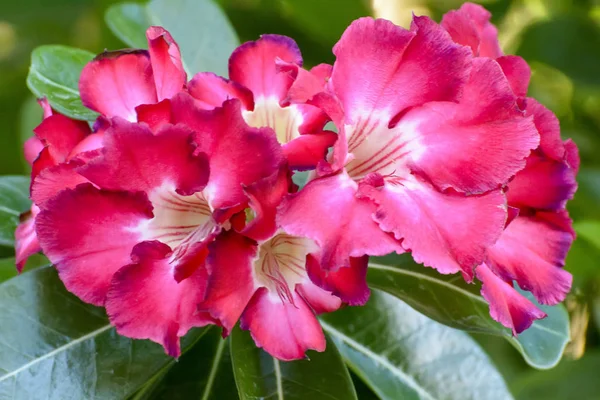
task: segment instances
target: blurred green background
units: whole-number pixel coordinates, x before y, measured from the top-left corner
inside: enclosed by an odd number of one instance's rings
[[[550,371],[535,371],[526,366],[514,349],[503,339],[484,337],[477,338],[495,361],[518,399],[600,399],[600,284],[600,155],[600,0],[575,1],[563,0],[500,0],[481,3],[493,13],[493,21],[499,28],[501,42],[506,53],[520,54],[530,63],[533,73],[529,95],[535,97],[555,112],[560,119],[564,138],[572,137],[579,146],[582,159],[578,193],[569,206],[579,236],[568,258],[567,267],[574,275],[574,290],[566,302],[571,315],[572,340],[564,359],[558,367]],[[0,174],[24,174],[28,169],[22,158],[21,146],[41,117],[41,112],[25,84],[31,50],[41,44],[63,44],[84,48],[96,53],[124,47],[104,24],[104,10],[116,0],[21,0],[17,2],[1,1],[0,15]],[[427,14],[439,21],[443,12],[459,7],[462,2],[451,0],[219,0],[243,41],[256,39],[261,33],[277,33],[292,36],[301,46],[307,67],[322,62],[333,62],[331,48],[350,21],[364,15],[383,16],[405,26],[409,23],[412,9],[417,14]]]

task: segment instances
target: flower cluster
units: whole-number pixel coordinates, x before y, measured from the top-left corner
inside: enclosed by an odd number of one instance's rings
[[[577,149],[571,141],[562,142],[556,116],[526,95],[530,72],[522,58],[502,55],[489,13],[479,6],[468,4],[445,15],[440,25],[426,17],[414,17],[409,31],[382,19],[362,18],[351,23],[333,49],[336,63],[304,70],[299,49],[291,38],[267,34],[234,50],[229,62],[229,79],[201,71],[188,82],[177,44],[166,30],[155,26],[147,30],[148,49],[102,53],[84,68],[79,85],[83,104],[100,114],[93,128],[53,112],[43,99],[45,117],[24,149],[32,166],[32,211],[16,231],[19,268],[30,254],[41,250],[52,261],[67,289],[86,302],[105,307],[112,323],[123,336],[150,339],[163,345],[168,355],[180,355],[179,338],[191,328],[216,323],[226,336],[238,321],[267,352],[282,360],[301,359],[308,348],[323,352],[326,341],[315,314],[334,311],[343,304],[362,305],[370,297],[366,281],[368,256],[410,252],[415,260],[444,274],[460,273],[469,282],[478,277],[492,316],[517,334],[545,315],[513,287],[513,280],[544,304],[562,302],[571,285],[571,276],[561,268],[574,235],[565,205],[576,189]],[[291,179],[295,171],[311,170],[307,184],[301,190]],[[335,125],[337,133],[324,129],[329,121]]]

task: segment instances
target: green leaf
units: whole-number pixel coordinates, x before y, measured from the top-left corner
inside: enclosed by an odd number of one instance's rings
[[[257,347],[248,332],[235,328],[231,335],[231,355],[234,375],[241,400],[270,399],[302,400],[306,399],[317,400],[349,400],[356,399],[356,394],[349,374],[337,349],[332,341],[328,340],[326,351],[321,353],[312,351],[308,353],[309,359],[290,362],[279,361]]]
[[[349,307],[321,317],[324,329],[332,337],[350,368],[383,400],[408,399],[444,399],[448,400],[481,399],[511,399],[510,394],[500,374],[486,354],[468,334],[442,325],[424,316],[391,295],[374,290],[368,303],[363,307]]]
[[[237,399],[238,396],[232,369],[228,340],[221,337],[220,329],[210,329],[167,373],[162,375],[160,382],[152,387],[144,387],[130,400],[157,399],[172,400],[182,400],[193,399],[206,400]]]
[[[600,251],[600,221],[586,220],[574,224],[574,228],[579,236],[585,239],[592,244]]]
[[[542,320],[535,321],[531,327],[516,338],[512,336],[510,330],[505,328],[490,317],[488,303],[479,295],[480,286],[467,284],[460,275],[443,275],[432,269],[414,263],[408,254],[379,259],[387,263],[389,261],[395,262],[396,266],[373,264],[369,266],[367,279],[370,286],[387,292],[399,298],[418,311],[435,320],[448,326],[467,331],[503,336],[520,351],[526,361],[532,366],[539,369],[550,369],[559,362],[569,339],[569,325],[568,314],[562,305],[551,307],[537,305],[549,316]],[[530,300],[535,301],[530,295],[526,294]]]
[[[46,97],[53,108],[59,112],[72,118],[93,121],[98,114],[84,107],[81,101],[78,88],[79,77],[84,66],[94,58],[94,54],[84,50],[60,45],[45,45],[36,48],[32,53],[31,63],[27,80],[27,85],[34,95],[38,97]]]
[[[21,176],[0,176],[0,245],[9,246],[14,246],[14,236],[15,230],[19,222],[20,214],[28,210],[31,206],[31,202],[28,197],[29,193],[29,178]]]
[[[0,283],[18,276],[18,273],[16,269],[15,259],[13,256],[12,257],[0,259]],[[29,271],[43,266],[50,265],[49,261],[46,257],[41,254],[33,254],[28,260],[24,268],[24,271]]]
[[[141,386],[158,371],[173,360],[164,354],[162,347],[149,341],[132,340],[118,335],[109,323],[102,309],[84,304],[65,290],[53,267],[42,267],[0,284],[0,399],[28,399],[41,398],[53,400],[74,399],[108,399],[125,398]],[[183,351],[187,350],[202,334],[204,330],[193,330],[182,342]]]
[[[189,74],[206,71],[213,72],[227,77],[228,69],[228,59],[233,50],[240,44],[235,32],[224,13],[212,0],[152,0],[146,5],[131,3],[120,4],[110,7],[105,16],[106,22],[113,32],[127,45],[138,48],[148,48],[144,34],[148,26],[153,25],[161,26],[168,30],[179,45],[185,67]]]

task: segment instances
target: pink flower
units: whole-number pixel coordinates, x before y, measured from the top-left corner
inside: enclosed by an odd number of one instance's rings
[[[308,183],[304,189],[284,201],[280,222],[287,233],[310,237],[322,248],[321,263],[324,269],[332,271],[349,266],[349,258],[411,251],[415,260],[446,274],[460,272],[469,281],[474,277],[474,268],[486,259],[486,250],[499,239],[507,219],[506,198],[501,188],[525,165],[526,156],[540,143],[532,118],[525,115],[517,105],[517,99],[499,63],[493,60],[473,57],[469,49],[454,43],[446,31],[426,17],[415,17],[410,30],[403,29],[386,20],[360,19],[352,23],[334,48],[336,59],[326,92],[316,95],[311,102],[321,106],[337,124],[340,134],[329,163],[321,163],[318,169],[320,177]]]
[[[577,187],[575,178],[579,165],[577,146],[571,140],[561,141],[559,122],[552,112],[533,99],[526,97],[531,73],[526,62],[519,57],[503,55],[498,44],[497,31],[489,21],[490,15],[482,6],[466,3],[458,10],[447,13],[441,22],[455,42],[469,46],[475,56],[495,59],[501,67],[518,101],[519,106],[531,117],[540,136],[540,144],[527,159],[526,166],[508,183],[506,194],[512,216],[499,240],[489,249],[487,260],[477,268],[477,276],[483,283],[482,294],[488,300],[492,317],[517,334],[528,328],[534,320],[547,316],[531,302],[513,288],[513,280],[524,290],[530,291],[541,304],[554,305],[563,301],[571,286],[572,276],[563,269],[567,252],[575,236],[571,221],[565,208],[567,200],[571,199]]]
[[[259,127],[269,126],[273,129],[290,166],[295,169],[311,169],[324,158],[327,150],[335,141],[336,135],[332,132],[322,130],[329,118],[317,107],[305,102],[316,93],[322,91],[331,72],[331,66],[324,64],[319,65],[308,71],[302,68],[302,60],[299,48],[291,38],[277,35],[263,35],[258,41],[244,43],[232,53],[229,62],[229,80],[210,73],[197,73],[188,84],[188,91],[196,99],[199,106],[208,109],[221,105],[228,98],[238,98],[242,103],[242,112],[245,120],[250,126]]]

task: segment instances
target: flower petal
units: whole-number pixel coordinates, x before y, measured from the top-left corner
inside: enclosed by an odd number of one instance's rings
[[[494,189],[506,183],[514,174],[525,166],[525,159],[539,143],[539,136],[531,118],[526,118],[517,106],[515,96],[498,64],[493,60],[478,58],[473,61],[473,71],[470,81],[466,86],[460,103],[431,103],[408,112],[394,129],[404,132],[416,132],[409,136],[415,136],[421,147],[410,153],[410,166],[412,170],[425,174],[439,190],[451,188],[468,193],[480,193]]]
[[[307,272],[312,282],[318,286],[338,297],[344,302],[352,306],[365,304],[369,298],[370,294],[370,290],[367,284],[366,278],[368,263],[368,256],[356,257],[350,257],[349,267],[344,267],[334,271],[327,271],[321,268],[316,257],[309,255],[307,258]]]
[[[161,27],[156,26],[152,26],[147,29],[146,34],[149,46],[149,53],[158,102],[170,98],[183,89],[187,80],[187,76],[182,64],[179,47],[168,31]]]
[[[90,184],[82,184],[73,189],[64,190],[46,204],[46,209],[41,211],[36,220],[36,230],[40,244],[44,253],[57,268],[60,276],[67,289],[84,301],[96,305],[103,305],[108,288],[113,275],[119,268],[130,263],[130,252],[140,240],[139,234],[129,228],[153,217],[151,205],[144,193],[110,192],[97,189]]]
[[[135,108],[138,122],[147,124],[152,132],[156,133],[166,124],[170,124],[173,122],[172,109],[171,103],[169,99],[166,99],[154,104],[148,104],[140,105]]]
[[[313,312],[299,295],[294,293],[294,304],[287,302],[282,302],[280,298],[269,293],[264,287],[257,291],[241,318],[240,325],[241,329],[249,330],[257,346],[262,348],[271,355],[283,361],[288,361],[305,358],[305,352],[310,349],[321,352],[325,350],[326,343],[322,329]]]
[[[209,280],[205,300],[199,307],[199,310],[208,312],[214,318],[219,320],[224,330],[224,335],[228,335],[237,322],[256,290],[252,270],[252,263],[257,253],[256,242],[232,231],[221,233],[209,247],[209,254],[206,263],[209,274]]]
[[[176,122],[180,122],[195,130],[196,153],[203,152],[209,156],[210,178],[205,190],[209,203],[213,209],[222,209],[235,206],[246,202],[246,197],[242,189],[242,185],[249,185],[276,172],[284,159],[279,145],[272,130],[268,128],[252,128],[247,125],[242,118],[240,101],[236,100],[226,101],[223,106],[210,111],[201,109],[196,106],[192,97],[185,93],[181,93],[172,99],[174,118]]]
[[[21,216],[21,221],[17,227],[15,233],[15,261],[18,272],[22,272],[24,266],[30,256],[41,251],[35,230],[35,219],[40,210],[36,205],[32,205],[31,210]]]
[[[31,200],[40,208],[45,209],[47,202],[57,195],[61,191],[69,188],[73,189],[80,184],[88,182],[86,178],[79,174],[77,170],[84,163],[76,159],[68,163],[64,163],[42,170],[33,181],[31,187]]]
[[[346,114],[346,123],[359,124],[360,119],[368,119],[374,111],[378,112],[376,118],[386,119],[385,125],[396,115],[409,107],[420,105],[429,101],[455,100],[460,91],[462,84],[468,79],[470,55],[468,49],[453,43],[449,35],[439,26],[427,17],[414,17],[410,32],[384,19],[361,18],[355,21],[346,30],[334,48],[336,57],[330,82],[335,93],[339,98]]]
[[[527,63],[523,58],[516,56],[509,55],[500,57],[496,60],[502,69],[512,89],[515,96],[522,98],[526,96],[531,76],[531,70]]]
[[[402,253],[403,249],[391,236],[381,231],[378,226],[373,220],[372,215],[375,211],[375,207],[369,200],[356,197],[357,191],[357,184],[344,172],[337,175],[316,179],[308,183],[300,192],[290,195],[283,201],[278,214],[278,222],[284,231],[295,236],[306,237],[314,240],[322,250],[320,263],[326,270],[336,270],[341,267],[349,267],[349,257],[360,257],[366,254],[373,255],[385,255],[395,251]]]
[[[83,121],[74,120],[63,115],[59,114],[54,114],[43,120],[41,124],[37,126],[34,130],[36,137],[40,139],[44,145],[48,147],[50,154],[56,163],[63,162],[68,158],[72,151],[85,137],[92,132],[87,122]]]
[[[361,187],[361,191],[378,205],[377,211],[374,217],[383,231],[393,233],[406,250],[410,250],[416,262],[435,268],[442,274],[451,274],[461,271],[466,280],[471,281],[473,276],[473,269],[484,261],[486,254],[486,249],[496,241],[502,232],[507,218],[505,197],[500,190],[492,191],[482,195],[466,196],[456,193],[441,193],[425,182],[414,179],[401,181],[387,180],[383,186],[372,186],[366,182]]]
[[[314,169],[320,161],[324,160],[329,148],[336,142],[338,135],[333,132],[325,131],[315,134],[304,134],[297,137],[282,146],[283,153],[287,160],[290,167],[297,170],[301,170]]]
[[[316,314],[320,314],[334,311],[340,308],[342,302],[340,298],[330,292],[323,289],[308,280],[307,281],[296,285],[296,291],[311,308]]]
[[[476,268],[477,277],[483,284],[481,291],[482,296],[486,299],[490,306],[490,313],[493,319],[499,322],[506,327],[511,329],[515,336],[530,327],[534,320],[545,318],[547,315],[536,307],[532,302],[516,291],[512,285],[496,276],[484,263]]]
[[[548,109],[541,104],[536,100],[532,98],[527,98],[527,105],[526,112],[528,116],[532,116],[536,127],[540,135],[540,142],[539,151],[545,156],[558,161],[562,161],[565,157],[565,146],[560,135],[560,127],[558,118]]]
[[[81,169],[81,174],[103,189],[150,192],[168,182],[174,186],[178,194],[190,195],[203,190],[208,178],[208,162],[204,154],[193,155],[195,148],[192,142],[192,131],[182,126],[164,126],[155,136],[147,126],[131,123],[117,118],[112,121],[112,126],[104,133],[104,142],[103,157],[94,160]]]
[[[251,91],[237,82],[224,78],[210,72],[201,72],[196,74],[188,84],[187,90],[191,96],[195,99],[198,106],[203,109],[209,110],[222,106],[224,102],[230,99],[236,98],[241,100],[243,110],[252,110],[254,107],[254,98]]]
[[[233,52],[229,60],[229,78],[247,88],[253,93],[255,101],[259,98],[273,98],[279,101],[284,100],[293,81],[291,74],[279,71],[276,61],[280,60],[302,66],[302,59],[300,51],[294,40],[285,36],[268,34],[261,36],[259,40],[244,43]]]
[[[139,243],[133,248],[132,255],[133,263],[123,267],[115,273],[106,300],[106,307],[111,323],[116,327],[119,334],[136,339],[149,339],[162,345],[167,353],[174,358],[181,354],[179,338],[186,334],[189,329],[206,325],[213,322],[207,314],[196,312],[197,305],[204,299],[207,277],[206,269],[199,268],[190,277],[179,283],[174,280],[170,259],[171,251],[170,247],[157,241]]]
[[[128,50],[101,54],[83,68],[79,83],[79,89],[82,101],[85,106],[109,118],[117,116],[124,118],[130,121],[136,121],[135,107],[142,104],[152,104],[157,102],[157,97],[150,59],[147,50]]]
[[[36,137],[31,137],[25,141],[24,146],[24,157],[28,164],[32,165],[35,160],[43,149],[44,145],[40,139]]]
[[[571,286],[572,280],[572,275],[563,269],[566,255],[574,237],[570,227],[571,222],[566,212],[554,213],[538,212],[531,216],[519,216],[509,224],[496,244],[488,250],[488,258],[486,262],[490,269],[506,281],[516,280],[520,287],[524,290],[530,291],[541,304],[554,305],[563,301]]]

